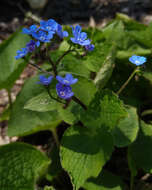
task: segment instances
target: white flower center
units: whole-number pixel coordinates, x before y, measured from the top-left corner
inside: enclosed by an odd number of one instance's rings
[[[60,94],[61,96],[65,96],[65,92],[63,91],[61,91]]]
[[[141,61],[137,60],[136,59],[135,64],[139,64],[140,62]]]
[[[43,36],[40,37],[41,40],[45,40],[45,37]]]
[[[64,82],[68,84],[70,82],[68,80],[64,80]]]

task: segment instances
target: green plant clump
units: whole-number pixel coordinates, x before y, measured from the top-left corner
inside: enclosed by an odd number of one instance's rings
[[[152,45],[152,23],[148,26],[138,23],[125,15],[119,14],[115,18],[103,28],[91,28],[83,29],[78,25],[74,27],[62,26],[52,19],[47,21],[41,20],[39,25],[32,25],[28,28],[24,28],[16,32],[7,40],[0,45],[0,89],[7,89],[9,97],[9,106],[3,113],[0,121],[8,120],[8,127],[7,134],[11,137],[15,136],[20,137],[28,136],[38,132],[42,134],[41,138],[43,139],[43,131],[51,131],[52,135],[47,142],[47,151],[42,152],[31,145],[26,143],[17,142],[8,144],[0,147],[0,190],[65,190],[70,189],[77,190],[81,189],[86,190],[148,190],[152,189],[149,183],[140,176],[149,176],[152,172],[152,97],[152,67],[151,63]],[[26,80],[14,103],[11,99],[11,89],[23,70],[28,64],[37,69],[37,74]],[[57,44],[56,48],[52,48],[53,44]]]

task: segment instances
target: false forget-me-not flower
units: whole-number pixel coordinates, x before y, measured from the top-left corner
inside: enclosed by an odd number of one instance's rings
[[[88,44],[90,45],[86,45],[85,48],[87,51],[93,51],[95,46],[92,44]]]
[[[67,31],[63,31],[62,28],[63,27],[59,24],[58,23],[57,30],[57,35],[61,38],[68,37],[68,32]]]
[[[66,74],[65,78],[64,78],[60,76],[56,76],[56,78],[58,81],[60,83],[64,85],[70,86],[70,85],[74,84],[79,80],[77,78],[73,78],[72,74]]]
[[[82,46],[85,46],[90,44],[91,42],[91,40],[87,39],[87,34],[85,32],[81,32],[81,26],[77,25],[74,29],[72,26],[72,32],[74,37],[72,37],[70,38],[73,43],[78,44]]]
[[[56,86],[56,91],[58,96],[63,99],[70,99],[74,94],[72,91],[72,90],[71,86],[66,86],[60,83],[59,82]]]
[[[16,54],[17,52],[17,56],[15,56],[15,58],[16,60],[23,57],[28,53],[28,49],[26,48],[22,48],[21,50],[17,50]]]
[[[50,42],[50,38],[51,40],[53,38],[53,34],[52,33],[48,33],[47,35],[47,32],[40,30],[37,32],[32,34],[33,37],[38,40],[42,42]]]
[[[53,78],[53,76],[45,77],[44,75],[40,75],[39,78],[40,81],[37,83],[40,84],[47,86],[50,84]]]
[[[31,41],[26,44],[26,49],[27,47],[28,52],[32,52],[36,49],[35,48],[40,46],[40,42],[39,41],[29,40]]]
[[[36,32],[37,32],[39,28],[35,25],[32,25],[28,28],[30,29],[24,28],[22,29],[22,33],[26,34],[31,35]]]
[[[51,19],[50,19],[47,21],[41,20],[40,23],[40,29],[41,29],[50,33],[51,32],[53,34],[56,32],[58,24],[55,20]]]
[[[134,64],[138,66],[143,64],[147,61],[146,57],[134,55],[133,56],[129,58],[129,61]]]

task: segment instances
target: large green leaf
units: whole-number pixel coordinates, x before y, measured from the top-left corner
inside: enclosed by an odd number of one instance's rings
[[[76,102],[75,102],[72,100],[69,104],[67,108],[66,109],[64,108],[62,107],[64,106],[58,105],[58,108],[57,109],[59,114],[63,121],[67,123],[72,125],[76,123],[80,120],[80,116],[83,111],[84,111],[82,107]]]
[[[0,189],[3,190],[35,190],[35,183],[37,179],[43,175],[47,168],[50,162],[50,160],[43,154],[32,146],[27,144],[21,143],[14,143],[3,146],[0,147]]]
[[[57,106],[57,104],[61,104],[60,103],[53,99],[51,99],[47,91],[45,91],[40,94],[32,98],[28,101],[26,103],[24,107],[24,109],[32,110],[33,111],[44,112],[56,110]]]
[[[58,74],[61,75],[66,73],[70,73],[77,76],[82,76],[88,78],[90,77],[90,72],[83,62],[82,63],[82,58],[72,53],[74,52],[71,52],[65,56],[64,57],[60,62],[60,64],[58,66]],[[57,61],[57,59],[65,53],[65,51],[61,51],[57,50],[52,52],[51,53],[51,57],[53,61]]]
[[[60,153],[62,167],[67,171],[71,178],[72,182],[73,185],[76,190],[83,185],[87,178],[92,177],[97,177],[101,170],[104,165],[109,159],[113,150],[113,144],[111,135],[102,128],[102,129],[95,130],[95,129],[91,131],[84,127],[80,126],[73,126],[66,130],[62,139]]]
[[[125,190],[125,187],[120,177],[116,176],[109,172],[105,170],[103,170],[97,178],[89,178],[86,182],[83,187],[87,190]]]
[[[84,104],[88,105],[92,99],[93,99],[95,94],[97,90],[97,88],[96,88],[94,83],[93,82],[93,81],[87,79],[82,77],[78,77],[78,82],[72,86],[72,89],[76,97],[80,99]]]
[[[112,72],[114,68],[114,62],[116,50],[116,48],[114,45],[109,49],[108,53],[107,51],[104,57],[104,60],[100,69],[97,73],[95,78],[94,81],[94,82],[98,88],[103,88],[111,76],[112,74]]]
[[[117,13],[116,18],[118,20],[122,21],[124,23],[125,27],[126,30],[131,31],[129,30],[133,31],[131,30],[141,31],[146,29],[147,27],[147,26],[143,24],[136,21],[127,15],[121,13]]]
[[[147,172],[152,173],[152,153],[151,149],[152,145],[152,126],[151,124],[147,124],[143,121],[140,122],[141,126],[141,130],[137,139],[130,147],[130,155],[135,164],[136,164],[137,168],[141,168],[145,170]]]
[[[0,84],[0,88],[4,88],[8,89],[11,88],[14,83],[14,81],[18,78],[20,74],[23,70],[27,63],[27,61],[25,61],[22,59],[17,60],[15,59],[16,53],[16,51],[20,49],[25,47],[26,43],[30,40],[30,36],[29,38],[28,35],[21,34],[21,30],[18,30],[18,31],[11,35],[9,39],[3,42],[0,46]]]
[[[38,80],[38,76],[37,76],[28,80],[25,84],[17,98],[13,106],[13,107],[8,125],[8,135],[11,136],[23,136],[29,134],[35,133],[35,132],[44,130],[48,130],[57,126],[61,121],[61,119],[58,114],[57,111],[43,112],[38,112],[24,109],[24,106],[27,101],[46,90],[43,85],[37,84],[36,84]]]
[[[152,24],[150,24],[145,30],[139,31],[132,31],[131,30],[130,35],[132,35],[134,39],[135,38],[136,41],[142,44],[146,47],[151,48],[152,44]]]
[[[99,127],[99,129],[102,125],[107,127],[110,129],[114,129],[117,125],[120,120],[128,115],[123,104],[117,96],[112,91],[108,90],[104,90],[100,92],[97,92],[94,98],[91,102],[89,106],[87,111],[83,114],[82,115],[81,119],[85,126],[90,127]]]
[[[112,22],[102,30],[103,34],[103,35],[107,41],[111,43],[112,42],[114,42],[117,46],[118,48],[122,48],[126,47],[126,43],[128,43],[128,39],[126,39],[126,34],[124,24],[121,20],[115,20]]]
[[[136,139],[139,127],[138,121],[138,117],[136,111],[137,110],[133,107],[128,107],[130,106],[126,107],[127,113],[128,111],[128,116],[121,120],[115,128],[113,132],[114,140],[114,144],[118,147],[122,147],[127,146],[133,142]]]

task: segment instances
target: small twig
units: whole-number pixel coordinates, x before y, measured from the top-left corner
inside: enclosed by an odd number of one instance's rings
[[[74,101],[80,105],[81,105],[81,106],[84,110],[88,110],[87,109],[86,105],[81,102],[77,97],[73,96],[72,99]]]
[[[123,84],[117,93],[118,96],[128,84],[130,81],[134,76],[138,71],[139,73],[139,68],[137,67],[132,73],[125,83]]]
[[[73,51],[75,51],[70,49],[68,51],[64,52],[62,56],[58,58],[55,64],[56,65],[58,65],[63,58],[69,53]]]
[[[40,67],[36,64],[31,61],[28,63],[33,66],[42,72],[49,74],[53,75],[52,74],[52,73],[45,70]]]

